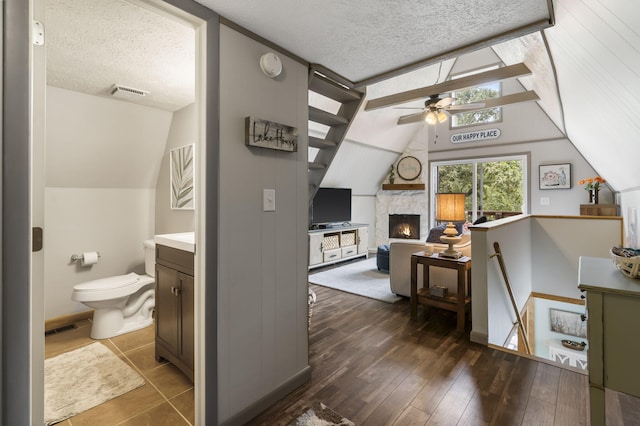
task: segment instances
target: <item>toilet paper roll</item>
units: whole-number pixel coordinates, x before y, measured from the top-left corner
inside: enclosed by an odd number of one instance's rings
[[[99,254],[96,252],[86,252],[82,254],[81,266],[89,266],[93,265],[97,263],[99,258]]]

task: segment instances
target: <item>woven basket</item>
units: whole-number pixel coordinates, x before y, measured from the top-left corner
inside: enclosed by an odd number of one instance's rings
[[[616,267],[626,276],[632,278],[640,279],[640,255],[631,257],[625,257],[616,255],[613,251],[610,251],[611,256]]]
[[[350,246],[355,245],[355,232],[350,232],[348,233],[343,233],[341,237],[341,246]]]
[[[324,236],[323,243],[323,249],[326,250],[336,249],[340,247],[340,239],[339,234],[334,234],[336,235],[328,235]]]

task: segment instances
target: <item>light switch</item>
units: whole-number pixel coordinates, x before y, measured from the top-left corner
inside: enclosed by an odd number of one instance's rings
[[[541,197],[540,200],[540,205],[541,205],[545,206],[550,205],[550,198],[548,197]]]
[[[275,211],[275,189],[264,189],[263,192],[263,211]]]

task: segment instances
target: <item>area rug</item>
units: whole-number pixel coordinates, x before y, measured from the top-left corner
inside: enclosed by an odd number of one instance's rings
[[[366,260],[352,262],[346,265],[324,271],[310,274],[309,277],[309,282],[315,284],[355,294],[390,303],[394,303],[403,299],[391,292],[389,274],[378,271],[376,264],[376,258],[371,258]]]
[[[51,425],[78,414],[141,386],[145,383],[143,378],[103,344],[97,342],[61,355],[45,360],[45,388],[44,392],[45,402],[45,425]]]
[[[288,425],[291,426],[354,426],[356,424],[338,414],[320,402],[317,402],[310,408],[295,420]]]

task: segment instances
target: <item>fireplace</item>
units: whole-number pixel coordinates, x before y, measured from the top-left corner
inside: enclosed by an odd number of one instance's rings
[[[412,239],[420,239],[420,215],[410,214],[389,214],[389,238]]]

